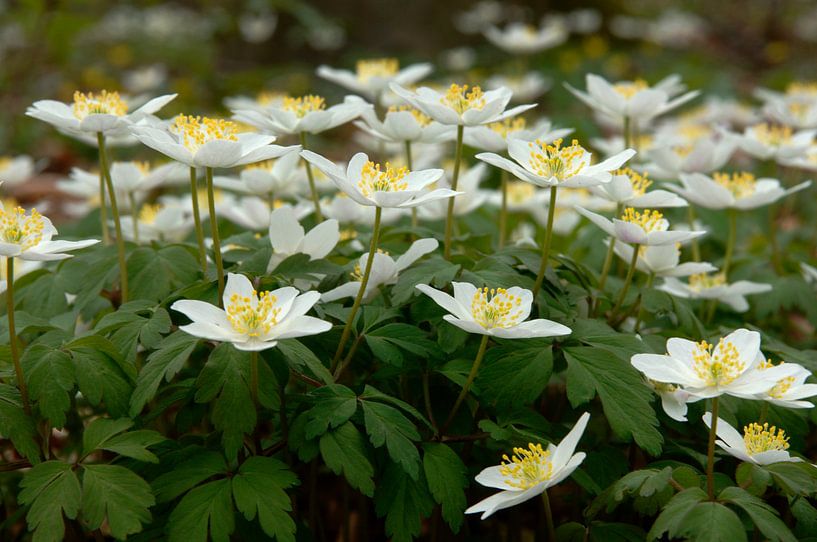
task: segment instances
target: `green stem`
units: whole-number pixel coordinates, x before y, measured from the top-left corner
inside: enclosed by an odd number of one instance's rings
[[[476,357],[466,381],[450,412],[448,417],[440,430],[440,436],[445,435],[456,414],[467,395],[478,373],[481,364],[487,349],[488,342],[490,337],[489,335],[483,335]]]
[[[701,258],[700,247],[697,238],[693,238],[691,242],[691,247],[692,257],[693,261],[698,262],[702,259]],[[690,230],[694,230],[694,223],[696,219],[696,215],[693,206],[689,204],[688,208],[688,219]]]
[[[437,432],[437,424],[433,412],[430,396],[430,378],[429,371],[425,370],[422,375],[422,383],[424,404],[428,418],[431,423],[436,434]]]
[[[642,321],[644,316],[643,302],[640,296],[639,301],[638,314],[634,329],[635,333],[639,333],[640,325]],[[645,285],[645,290],[651,288],[654,280],[655,274],[654,272],[650,272],[648,276],[647,281]]]
[[[139,223],[138,218],[139,214],[139,210],[137,207],[136,200],[134,192],[129,192],[128,194],[131,216],[132,220],[133,236],[134,242],[138,244],[139,242]]]
[[[607,279],[611,268],[614,255],[615,246],[617,241],[616,237],[610,237],[610,241],[608,245],[608,249],[606,253],[600,278],[598,288],[600,294],[603,294]],[[619,203],[616,209],[616,217],[619,217],[623,211],[623,204]],[[596,300],[596,303],[592,314],[597,314],[601,301],[599,296]]]
[[[311,165],[308,161],[304,159],[304,163],[310,188],[310,193],[315,209],[315,214],[316,222],[320,224],[323,220],[323,217],[320,206],[320,200],[316,186],[314,177]],[[300,142],[303,150],[307,150],[306,139],[306,132],[300,132]]]
[[[409,171],[413,170],[412,149],[412,145],[411,141],[407,140],[404,142],[406,165]],[[417,229],[418,225],[418,212],[416,207],[411,207],[411,226],[413,231]],[[415,238],[414,234],[412,234],[412,238]]]
[[[623,304],[630,287],[637,265],[637,261],[639,254],[640,245],[633,245],[633,253],[627,273],[624,284],[618,298],[616,303],[611,312],[611,319],[615,318]]]
[[[624,145],[625,149],[630,149],[632,141],[631,132],[631,120],[629,116],[625,115],[623,118],[623,135]]]
[[[504,246],[507,234],[507,209],[508,187],[508,174],[505,170],[501,170],[501,205],[499,219],[499,237],[498,248],[502,249]]]
[[[718,416],[718,397],[714,397],[712,400],[711,423],[707,453],[707,491],[709,500],[714,502],[714,456],[716,435]]]
[[[550,198],[549,202],[547,226],[543,246],[540,266],[533,289],[533,298],[535,299],[540,289],[543,282],[548,261],[553,231],[553,225],[556,208],[557,190],[557,186],[553,185],[550,189]]]
[[[209,216],[211,227],[211,234],[213,241],[214,260],[216,265],[218,286],[218,296],[219,306],[223,306],[224,278],[224,274],[217,217],[215,207],[215,198],[213,182],[213,172],[211,167],[205,167],[205,174],[208,198]]]
[[[721,269],[728,283],[728,275],[730,268],[733,254],[736,240],[737,220],[737,211],[732,208],[727,210],[729,225],[728,237],[723,267]]]
[[[15,322],[14,283],[14,258],[9,255],[6,259],[7,290],[6,291],[7,313],[9,337],[12,359],[14,365],[16,377],[21,396],[24,411],[26,415],[31,415],[31,407],[29,397],[28,390],[20,360],[20,355],[17,342]]]
[[[457,191],[459,173],[462,159],[464,126],[458,124],[457,131],[455,157],[451,186],[451,190]],[[448,204],[445,228],[444,249],[444,256],[446,260],[450,260],[451,250],[451,240],[454,218],[454,210],[455,202],[453,197],[448,199]]]
[[[121,303],[127,303],[128,299],[128,279],[126,263],[125,242],[122,232],[119,212],[113,182],[110,173],[109,164],[105,144],[105,137],[102,132],[98,132],[97,137],[101,167],[103,171],[106,183],[107,190],[110,201],[112,214],[114,219],[114,223],[117,246],[118,260],[120,272]]]
[[[777,232],[778,227],[776,217],[776,207],[772,205],[769,206],[768,217],[769,222],[768,229],[769,242],[772,250],[772,261],[775,272],[779,275],[783,274],[783,267],[781,261],[781,254]]]
[[[548,494],[546,488],[542,495],[542,500],[544,508],[547,527],[548,539],[549,542],[556,542],[556,536],[554,523]]]
[[[256,409],[258,408],[258,398],[259,394],[258,390],[259,386],[258,359],[259,356],[257,351],[252,351],[250,361],[250,390],[253,403]]]
[[[99,205],[100,211],[101,231],[104,245],[109,245],[111,240],[107,220],[107,207],[105,189],[105,176],[102,164],[102,159],[100,153],[99,188]]]
[[[356,314],[359,309],[367,288],[368,282],[376,252],[379,239],[382,210],[380,207],[376,207],[375,218],[370,246],[365,268],[361,280],[361,284],[348,317],[344,328],[334,357],[331,366],[331,372],[334,372],[341,359],[345,345],[349,338]]]
[[[275,210],[275,195],[274,191],[271,190],[267,195],[267,200],[270,211],[271,212]]]
[[[207,257],[204,239],[204,234],[199,207],[198,190],[196,168],[193,166],[190,167],[190,179],[191,197],[199,255],[200,264],[204,275],[206,276],[207,264]]]

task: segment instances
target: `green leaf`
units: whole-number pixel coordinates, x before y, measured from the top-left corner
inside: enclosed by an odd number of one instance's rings
[[[23,409],[20,393],[16,387],[6,384],[0,384],[0,434],[12,441],[16,450],[25,457],[33,464],[37,464],[40,460],[40,451],[37,441],[37,433],[35,423],[32,417],[26,415]]]
[[[571,404],[574,408],[592,399],[597,393],[600,397],[605,415],[614,433],[621,438],[628,439],[632,437],[641,448],[652,455],[659,455],[663,439],[658,429],[658,421],[651,404],[652,392],[644,385],[638,372],[629,365],[604,350],[588,347],[571,347],[563,349],[568,364],[567,377],[567,394]]]
[[[193,282],[199,277],[200,267],[194,251],[188,247],[181,245],[169,245],[158,249],[154,247],[141,247],[136,249],[129,255],[127,265],[131,299],[149,299],[155,301],[162,301],[175,290]]]
[[[67,284],[60,272],[49,272],[45,270],[39,270],[28,274],[19,280],[15,279],[15,298],[18,308],[33,314],[49,317],[68,312],[68,303],[65,295],[67,290]],[[41,273],[34,278],[34,273]]]
[[[431,492],[436,502],[442,506],[442,516],[449,525],[454,533],[458,532],[464,520],[464,511],[467,505],[464,489],[468,486],[467,468],[458,455],[447,445],[440,443],[426,443],[422,446],[424,451],[423,460],[424,474]]]
[[[172,469],[156,478],[152,485],[157,498],[158,502],[167,502],[186,492],[208,478],[225,473],[227,469],[223,456],[219,453],[211,451],[200,451],[178,464],[174,465]]]
[[[761,467],[749,462],[743,462],[738,467],[736,471],[736,480],[739,485],[750,493],[757,496],[762,496],[772,481],[772,475]]]
[[[685,515],[678,534],[691,542],[739,542],[748,540],[742,523],[737,514],[722,504],[715,502],[699,502]]]
[[[136,387],[131,397],[130,404],[130,415],[135,418],[144,407],[144,405],[154,397],[162,380],[170,381],[182,368],[198,343],[199,339],[181,331],[177,331],[163,339],[156,350],[149,355],[146,363],[138,375],[136,382]]]
[[[680,492],[673,497],[663,509],[661,513],[656,520],[647,535],[647,540],[656,540],[662,537],[666,533],[670,539],[679,537],[683,527],[686,515],[696,506],[707,498],[707,494],[700,488],[691,488]]]
[[[325,433],[330,427],[335,428],[349,420],[355,413],[357,409],[357,397],[351,389],[338,384],[332,384],[314,389],[308,396],[314,405],[305,414],[307,418],[305,429],[305,435],[306,439],[312,439]]]
[[[377,400],[398,407],[426,425],[429,429],[433,429],[431,423],[416,409],[409,404],[397,398],[383,393],[372,386],[366,385],[364,389],[364,393],[359,396],[359,399],[364,400]]]
[[[21,503],[30,506],[26,518],[29,530],[34,531],[33,542],[59,542],[63,540],[65,529],[63,516],[74,520],[79,512],[82,493],[79,481],[70,464],[59,461],[48,461],[34,466],[23,478],[18,498]]]
[[[208,542],[208,532],[213,542],[228,542],[235,528],[234,510],[232,500],[231,480],[227,479],[220,479],[203,485],[194,489],[187,493],[170,515],[168,523],[168,542]]]
[[[142,530],[142,524],[150,522],[151,516],[149,509],[155,502],[149,484],[127,468],[117,465],[84,465],[82,501],[82,516],[92,530],[99,528],[106,519],[112,535],[118,539],[123,539]]]
[[[147,430],[140,430],[123,433],[132,426],[133,422],[125,418],[116,420],[99,418],[92,422],[85,430],[83,437],[83,455],[87,455],[98,449],[107,450],[142,461],[158,463],[158,459],[154,454],[147,450],[148,447],[159,443],[165,440],[158,432]]]
[[[334,383],[334,378],[318,357],[308,348],[299,341],[295,339],[286,339],[278,342],[277,347],[293,369],[302,372],[302,369],[306,368],[323,383],[328,384]]]
[[[83,436],[83,456],[87,455],[99,448],[112,437],[127,430],[133,425],[133,421],[127,418],[113,419],[98,418],[92,421],[85,429]]]
[[[418,284],[430,284],[438,288],[442,288],[455,278],[460,269],[459,265],[453,264],[438,255],[426,259],[401,272],[397,282],[392,290],[392,300],[395,305],[401,305],[420,292],[414,287]]]
[[[789,495],[811,496],[817,493],[817,469],[809,464],[804,462],[800,463],[790,462],[781,462],[762,467],[771,474],[775,482],[783,491]]]
[[[154,309],[151,304],[143,300],[139,300],[123,305],[115,312],[106,315],[95,325],[95,332],[102,334],[111,334],[109,338],[127,360],[135,361],[137,353],[137,348],[140,343],[147,348],[154,348],[162,340],[162,334],[170,332],[171,322],[169,315],[165,309],[160,307]],[[147,313],[144,317],[141,313]]]
[[[477,385],[485,399],[502,407],[510,407],[530,404],[540,395],[547,385],[553,369],[553,359],[551,343],[539,340],[525,340],[523,347],[511,342],[489,349],[477,379]]]
[[[386,518],[385,529],[387,536],[391,537],[392,542],[409,542],[420,534],[423,518],[430,515],[434,507],[434,502],[426,485],[423,475],[416,480],[406,476],[402,468],[394,464],[389,464],[386,468],[382,482],[378,486],[377,492],[375,496],[375,509],[378,516]]]
[[[772,542],[797,542],[797,539],[779,517],[776,510],[757,497],[738,487],[731,486],[724,489],[718,496],[718,500],[732,503],[744,510],[751,519],[754,524],[765,537]]]
[[[322,435],[319,442],[320,451],[326,465],[337,474],[343,474],[351,486],[361,491],[365,495],[371,497],[374,492],[374,483],[372,479],[374,472],[373,467],[367,456],[366,442],[360,432],[351,422],[346,422],[341,426]]]
[[[135,369],[124,361],[118,351],[108,340],[96,335],[90,335],[73,341],[66,345],[66,349],[71,351],[72,357],[76,366],[75,373],[80,390],[92,405],[98,405],[104,401],[106,408],[112,417],[121,417],[127,415],[129,401]]]
[[[381,403],[362,401],[361,405],[363,410],[365,427],[371,442],[377,448],[386,445],[390,457],[406,471],[412,479],[416,480],[418,476],[420,458],[416,446],[412,441],[420,440],[420,436],[415,427],[401,412],[390,406]]]
[[[64,352],[44,345],[33,344],[23,354],[21,361],[29,388],[30,395],[37,403],[41,414],[48,419],[53,427],[60,428],[64,426],[66,421],[65,414],[71,406],[71,393],[74,389],[75,383],[75,375],[74,366],[70,356]]]
[[[298,484],[298,479],[287,467],[284,463],[272,458],[257,456],[250,458],[241,465],[239,472],[232,480],[232,490],[236,506],[250,522],[257,516],[265,533],[281,542],[295,541],[296,525],[289,513],[292,509],[290,498],[284,490]]]
[[[429,357],[437,350],[434,342],[427,339],[425,332],[413,325],[400,323],[391,323],[376,329],[365,334],[365,340],[375,357],[391,365],[400,366],[404,359],[403,351],[425,358]]]

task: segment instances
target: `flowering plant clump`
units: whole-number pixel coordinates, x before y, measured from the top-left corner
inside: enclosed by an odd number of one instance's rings
[[[0,139],[20,152],[0,159],[0,541],[115,540],[189,542],[272,541],[692,541],[814,540],[817,527],[817,202],[811,176],[817,169],[817,82],[786,82],[791,66],[767,78],[743,73],[735,100],[722,95],[738,57],[699,74],[687,65],[709,61],[720,43],[701,19],[676,13],[653,21],[619,15],[608,23],[594,10],[565,11],[522,22],[530,12],[486,0],[455,16],[455,25],[482,46],[430,55],[436,18],[423,18],[423,60],[380,50],[419,33],[391,27],[370,57],[328,51],[373,33],[367,12],[341,27],[304,2],[263,3],[201,12],[175,5],[117,9],[54,58],[12,50],[8,61],[85,59],[76,76],[54,84],[55,75],[19,89],[46,89],[64,101],[31,97],[18,112],[9,111]],[[30,20],[45,28],[52,20],[38,13],[0,31],[0,52],[15,49]],[[801,48],[776,40],[763,49],[763,65],[774,66]],[[252,45],[210,66],[233,29]],[[271,52],[289,62],[253,71],[253,60]],[[704,43],[694,62],[680,62],[681,49]],[[651,42],[620,50],[610,36]],[[129,63],[155,57],[157,64],[131,72]],[[276,37],[276,25],[288,27],[274,48],[259,45]],[[817,11],[800,33],[813,40]],[[41,41],[57,40],[65,31],[50,29]],[[165,54],[189,61],[164,67]],[[393,10],[408,20],[415,5]],[[669,65],[684,73],[661,78]]]

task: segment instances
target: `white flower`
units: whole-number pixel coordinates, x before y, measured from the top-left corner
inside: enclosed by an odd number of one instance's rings
[[[360,204],[384,208],[395,207],[400,208],[415,207],[434,200],[456,196],[460,193],[447,189],[424,190],[427,186],[439,180],[443,174],[442,169],[430,169],[410,172],[406,167],[394,168],[389,164],[382,170],[380,165],[368,160],[366,153],[357,153],[351,158],[345,171],[332,162],[313,152],[306,150],[301,152],[302,157],[329,177],[341,191]]]
[[[631,357],[632,365],[653,381],[680,386],[691,395],[688,402],[715,397],[725,394],[753,400],[756,394],[764,392],[775,386],[780,379],[791,374],[793,369],[782,365],[760,371],[756,369],[759,361],[760,345],[760,333],[739,328],[721,339],[714,347],[706,341],[696,342],[680,338],[669,338],[666,344],[667,355],[637,354]]]
[[[624,81],[611,84],[602,77],[592,74],[586,74],[586,92],[576,89],[565,83],[568,90],[588,106],[602,113],[619,119],[626,118],[636,121],[646,121],[674,109],[698,96],[699,91],[691,91],[677,97],[672,98],[679,86],[679,79],[676,75],[668,77],[651,87],[644,80]]]
[[[488,90],[492,90],[503,87],[507,87],[513,93],[512,98],[512,102],[523,102],[535,100],[540,97],[551,88],[552,82],[537,71],[531,71],[519,77],[510,77],[499,74],[489,77],[486,81],[485,85]]]
[[[99,94],[75,92],[73,104],[68,104],[53,100],[45,100],[37,101],[27,109],[26,115],[45,121],[70,134],[78,132],[89,133],[100,133],[121,136],[125,134],[128,126],[137,123],[156,112],[176,97],[176,94],[166,95],[154,98],[130,113],[128,102],[117,93],[103,90]]]
[[[805,130],[794,132],[791,127],[773,125],[766,123],[761,123],[746,128],[742,135],[738,135],[738,144],[742,150],[755,157],[763,160],[772,159],[778,161],[784,161],[793,160],[804,155],[812,144],[817,130]]]
[[[420,87],[414,92],[393,83],[389,86],[392,91],[412,106],[434,120],[445,125],[476,126],[501,121],[519,114],[534,107],[535,104],[522,105],[506,110],[513,93],[505,87],[483,93],[479,86],[473,86],[452,84],[444,94],[428,87]]]
[[[743,280],[728,284],[722,272],[714,275],[699,274],[690,276],[688,283],[684,283],[673,277],[666,277],[659,289],[677,297],[693,299],[710,299],[725,303],[737,312],[745,312],[750,307],[744,296],[748,295],[763,293],[773,290],[770,284],[752,282]]]
[[[640,271],[647,274],[653,274],[660,277],[681,277],[712,272],[718,269],[708,262],[689,262],[679,263],[681,253],[677,244],[668,244],[666,245],[656,245],[639,247],[639,256],[636,263],[636,268]],[[631,262],[634,248],[626,243],[616,243],[614,247],[615,253],[626,262]]]
[[[510,23],[503,30],[494,26],[487,28],[484,32],[486,38],[493,44],[509,54],[519,55],[536,53],[554,47],[563,43],[567,40],[569,32],[565,25],[552,19],[539,28],[521,23]]]
[[[321,201],[321,207],[325,216],[336,220],[341,224],[359,224],[371,226],[374,222],[376,209],[368,205],[362,205],[344,193],[338,191],[333,198],[323,198]],[[403,208],[382,208],[381,225],[392,224],[405,215],[407,210]]]
[[[7,186],[13,186],[18,185],[31,178],[35,171],[35,165],[33,159],[26,155],[22,155],[14,157],[0,157],[0,181],[4,182]]]
[[[326,220],[317,225],[306,234],[291,206],[276,208],[271,214],[269,220],[269,236],[273,251],[267,267],[268,272],[274,270],[283,260],[292,255],[301,253],[309,255],[310,260],[325,258],[334,249],[340,238],[338,221],[333,219]]]
[[[51,239],[58,232],[49,219],[33,209],[28,213],[21,207],[6,209],[0,199],[0,256],[12,257],[24,260],[39,261],[63,260],[72,256],[66,252],[76,250],[97,244],[100,240],[66,241],[62,240],[56,241]]]
[[[181,206],[175,205],[147,204],[142,206],[136,218],[140,242],[160,241],[177,242],[183,241],[194,225],[194,221],[188,210]],[[129,215],[121,217],[121,222],[123,234],[127,239],[133,241],[133,216]]]
[[[395,260],[388,253],[380,251],[375,253],[369,278],[363,300],[367,301],[374,297],[381,285],[391,285],[396,283],[400,272],[407,268],[420,258],[432,252],[438,248],[439,244],[437,240],[432,238],[415,240],[406,252]],[[352,275],[353,280],[326,292],[321,295],[321,301],[329,302],[344,298],[357,296],[361,286],[362,270],[366,267],[369,256],[368,252],[361,256]]]
[[[580,207],[576,207],[577,211],[583,215],[609,235],[622,242],[643,245],[663,245],[681,243],[704,235],[706,231],[687,231],[669,230],[669,223],[659,211],[647,209],[640,212],[631,207],[626,208],[620,219],[614,217],[612,221],[600,215]]]
[[[253,196],[235,198],[228,194],[223,194],[216,204],[217,213],[219,217],[223,217],[240,226],[249,230],[256,231],[266,230],[269,228],[272,209],[268,200]],[[291,208],[296,218],[300,220],[314,212],[312,205],[306,202],[302,202],[292,205],[277,199],[273,203],[273,209],[286,208]]]
[[[727,163],[737,147],[737,139],[731,135],[713,131],[707,127],[696,125],[687,125],[676,128],[681,134],[668,130],[658,130],[655,135],[653,146],[643,151],[648,161],[643,168],[659,179],[676,179],[681,173],[708,173],[722,167]]]
[[[743,461],[762,466],[780,462],[799,462],[803,460],[788,453],[789,443],[784,431],[766,423],[762,424],[754,423],[744,427],[744,436],[723,419],[717,418],[716,435],[721,440],[715,440],[718,446],[734,457]],[[712,414],[707,411],[702,418],[707,427],[712,428]]]
[[[432,65],[427,63],[414,64],[401,69],[398,60],[394,58],[361,60],[357,62],[355,72],[340,69],[336,69],[323,65],[317,69],[317,75],[322,78],[344,87],[349,90],[373,100],[380,98],[384,92],[388,90],[389,83],[395,82],[400,85],[409,86],[414,84],[427,76],[433,69]]]
[[[328,322],[305,315],[319,299],[320,293],[312,291],[299,295],[297,288],[287,287],[265,292],[257,292],[248,278],[243,275],[229,273],[223,296],[224,310],[199,300],[180,300],[173,303],[170,308],[187,316],[193,322],[178,328],[188,334],[209,340],[232,343],[238,350],[259,351],[274,347],[279,340],[318,334],[328,331],[333,326]]]
[[[229,168],[276,158],[294,150],[298,146],[284,147],[270,144],[276,140],[274,136],[246,132],[238,133],[239,127],[236,123],[227,120],[179,115],[166,130],[152,126],[133,126],[131,130],[135,137],[147,146],[177,161],[190,166],[217,168]]]
[[[773,121],[798,129],[817,128],[817,87],[812,83],[791,82],[784,93],[777,92],[765,89],[757,89],[754,94],[758,98],[764,101],[763,113]]]
[[[272,103],[262,111],[255,109],[234,109],[234,119],[275,135],[295,135],[303,133],[315,134],[320,133],[346,123],[358,117],[366,110],[373,107],[357,96],[346,96],[344,102],[327,108],[323,97],[312,95],[307,95],[300,97],[284,97],[279,105]]]
[[[778,180],[770,178],[764,178],[756,179],[751,172],[736,172],[731,174],[725,173],[715,173],[711,177],[700,173],[684,174],[680,175],[682,186],[666,185],[669,189],[681,195],[694,204],[704,208],[716,210],[726,209],[749,210],[774,203],[784,197],[807,188],[811,185],[811,181],[806,181],[788,189],[783,188]]]
[[[761,360],[756,368],[761,371],[780,365],[786,365],[794,368],[794,373],[779,380],[774,387],[756,396],[757,399],[764,400],[778,406],[789,408],[814,408],[814,404],[803,399],[817,395],[817,384],[808,384],[804,382],[812,375],[811,371],[797,364],[783,363],[776,365],[772,364],[770,360]]]
[[[482,513],[481,519],[485,519],[497,511],[504,509],[537,497],[551,487],[563,481],[581,464],[587,454],[581,452],[573,454],[576,447],[583,434],[590,416],[589,413],[584,413],[571,430],[557,446],[550,442],[546,450],[539,444],[530,443],[527,448],[514,448],[512,457],[503,456],[503,464],[486,468],[477,475],[475,480],[483,486],[500,489],[501,491],[468,508],[465,513]]]
[[[486,201],[487,193],[479,189],[479,185],[485,177],[487,172],[487,166],[481,163],[461,171],[458,183],[459,194],[454,201],[453,216],[463,216],[476,210]],[[428,220],[444,220],[447,215],[448,200],[439,199],[418,207],[418,213],[421,218]],[[451,172],[447,171],[444,177],[437,185],[447,188],[450,187]]]
[[[409,106],[391,106],[387,111],[383,121],[379,120],[376,113],[370,109],[363,112],[361,116],[362,120],[353,124],[368,134],[374,136],[377,140],[401,144],[399,151],[403,151],[402,144],[407,142],[414,143],[438,143],[449,140],[453,136],[452,127],[435,122],[429,117]]]
[[[633,149],[627,149],[597,164],[591,166],[591,154],[574,140],[570,146],[562,147],[562,140],[558,139],[552,144],[542,140],[528,141],[510,138],[508,142],[508,153],[513,161],[493,153],[479,153],[476,158],[509,172],[520,179],[542,187],[588,187],[609,182],[612,178],[611,171],[616,170],[636,153]]]
[[[287,97],[287,93],[272,91],[263,91],[258,93],[255,97],[241,96],[232,96],[224,98],[224,105],[232,111],[239,111],[250,110],[265,113],[271,108],[281,107],[285,98]]]
[[[420,284],[415,287],[430,297],[440,306],[450,313],[444,316],[444,320],[468,332],[508,339],[560,336],[571,334],[570,328],[556,322],[545,319],[528,320],[533,300],[532,291],[518,287],[490,289],[486,287],[478,288],[470,283],[452,282],[454,297],[449,295],[428,285]]]
[[[222,176],[216,176],[213,181],[216,186],[241,193],[267,198],[271,195],[278,197],[293,196],[299,193],[299,188],[305,179],[304,171],[298,167],[300,163],[300,157],[295,147],[292,151],[284,153],[279,159],[251,164],[242,169],[238,179]]]
[[[613,172],[611,182],[589,188],[594,194],[615,203],[630,207],[642,208],[647,207],[651,208],[682,207],[687,206],[687,202],[676,195],[661,189],[646,192],[653,183],[647,177],[646,173],[639,173],[629,168],[624,168]]]
[[[648,385],[659,395],[664,412],[671,418],[677,421],[684,422],[688,421],[686,417],[688,410],[687,404],[690,398],[690,394],[683,389],[673,384],[662,383],[646,379]]]
[[[464,141],[466,145],[482,150],[497,153],[507,150],[509,140],[514,139],[526,141],[540,141],[546,144],[565,137],[574,131],[570,128],[562,129],[554,128],[548,119],[542,119],[530,127],[522,116],[495,123],[473,127],[464,132]]]

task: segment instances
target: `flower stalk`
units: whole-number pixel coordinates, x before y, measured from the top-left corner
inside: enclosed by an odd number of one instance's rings
[[[213,241],[214,260],[216,265],[218,286],[218,294],[219,306],[223,303],[222,297],[224,290],[224,274],[217,217],[215,207],[215,198],[213,182],[213,172],[211,167],[205,167],[205,173],[207,188],[209,213],[211,228],[211,234]]]
[[[99,177],[99,205],[100,211],[101,231],[104,245],[110,245],[110,235],[108,227],[106,195],[105,194],[105,176],[103,168],[101,154],[100,154],[99,160],[100,164]]]
[[[615,305],[612,310],[610,315],[611,321],[614,321],[615,317],[622,307],[632,282],[636,269],[640,245],[634,245],[633,249],[633,253],[627,273],[624,284]]]
[[[451,190],[457,191],[458,179],[462,160],[464,125],[457,125],[457,132],[454,167],[453,171],[451,185]],[[446,260],[450,260],[451,250],[451,241],[454,218],[454,208],[455,202],[453,198],[449,198],[448,204],[445,228],[444,249],[444,256]]]
[[[488,342],[490,337],[489,335],[483,335],[481,341],[478,352],[475,359],[466,381],[451,410],[449,415],[440,430],[440,436],[445,435],[450,425],[453,421],[462,403],[467,396],[474,381],[477,375],[487,349]]]
[[[406,166],[409,170],[409,171],[413,170],[412,149],[412,145],[410,140],[406,140],[404,143],[405,152]],[[411,224],[412,230],[416,230],[418,226],[418,213],[416,207],[411,207]]]
[[[139,222],[138,224],[139,209],[138,209],[134,192],[129,192],[128,194],[130,210],[131,210],[132,224],[132,231],[134,242],[138,244],[139,242]]]
[[[314,175],[309,162],[310,161],[304,160],[304,164],[310,188],[310,193],[315,209],[315,218],[317,223],[321,223],[323,221],[323,217],[320,206],[320,200],[315,183]],[[301,131],[300,134],[300,141],[302,149],[307,150],[306,139],[306,132]]]
[[[202,268],[202,272],[206,275],[207,265],[207,257],[204,239],[204,235],[199,206],[198,191],[196,168],[192,166],[190,168],[190,178],[191,198],[198,248],[200,264]]]
[[[508,174],[505,170],[501,170],[501,203],[499,219],[499,236],[498,247],[501,251],[504,247],[507,234],[507,203],[508,195],[507,191],[508,179]]]
[[[27,385],[25,379],[23,370],[20,359],[20,355],[17,340],[15,322],[14,281],[14,257],[6,257],[7,284],[6,297],[10,348],[17,381],[21,396],[24,411],[26,415],[31,415],[31,408]]]
[[[533,290],[532,290],[534,299],[536,298],[543,282],[545,273],[547,267],[552,239],[554,217],[556,208],[557,186],[551,186],[550,191],[550,198],[549,202],[547,226],[545,234],[540,265]]]
[[[97,137],[101,169],[104,175],[114,221],[120,279],[121,303],[127,303],[128,299],[128,279],[126,262],[125,241],[122,233],[120,217],[113,183],[110,171],[110,164],[108,160],[105,143],[105,137],[102,132],[98,132]]]
[[[719,398],[715,396],[712,400],[712,421],[710,429],[707,452],[707,493],[710,501],[714,501],[714,456],[716,435],[718,419]]]
[[[598,288],[601,295],[604,291],[605,285],[611,268],[617,239],[613,236],[611,236],[601,273]],[[616,216],[620,216],[623,211],[623,205],[619,203],[616,210]],[[594,316],[598,311],[601,299],[597,298],[593,312]]]
[[[728,236],[723,267],[722,270],[724,276],[728,281],[728,275],[730,268],[736,241],[737,219],[737,212],[733,207],[727,210],[729,226]]]
[[[542,492],[542,500],[545,513],[546,524],[547,528],[547,538],[548,542],[556,542],[557,538],[556,539],[555,527],[551,508],[547,489]]]

